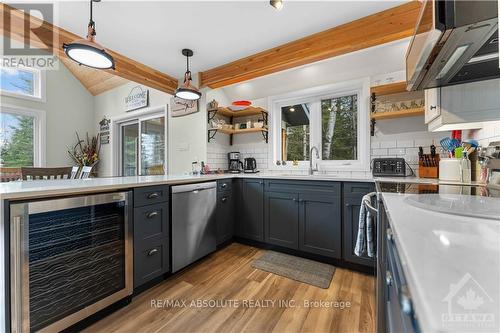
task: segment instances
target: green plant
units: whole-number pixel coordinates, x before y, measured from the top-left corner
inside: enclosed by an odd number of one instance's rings
[[[71,150],[67,150],[72,160],[80,166],[95,166],[99,162],[100,144],[100,135],[98,134],[89,138],[88,132],[86,135],[86,140],[81,140],[77,132],[76,134],[77,142]]]

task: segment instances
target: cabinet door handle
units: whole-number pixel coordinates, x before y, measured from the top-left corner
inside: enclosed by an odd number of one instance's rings
[[[159,197],[159,193],[155,192],[151,193],[147,196],[148,199],[152,199],[157,198]]]
[[[222,188],[226,188],[227,186],[226,182],[225,184],[224,182],[221,186]]]
[[[258,183],[262,185],[264,183],[262,181]]]
[[[435,110],[437,107],[438,106],[432,105],[430,106],[430,110]]]
[[[399,299],[402,312],[408,315],[411,315],[413,311],[412,306],[411,298],[407,289],[406,286],[402,286],[400,291],[400,295]]]
[[[393,235],[392,230],[388,228],[386,232],[386,236],[388,241],[392,241],[393,239]]]
[[[391,286],[392,284],[392,275],[390,271],[386,271],[386,284],[387,286]]]
[[[227,197],[223,197],[221,200],[222,203],[225,203],[227,201]]]
[[[151,249],[147,254],[148,256],[152,256],[156,254],[158,251],[158,249],[154,248],[155,249]]]
[[[150,212],[145,216],[149,219],[151,219],[157,216],[158,214],[158,212],[156,211],[152,211],[154,212]]]
[[[346,203],[345,205],[346,207],[350,207],[350,204]]]

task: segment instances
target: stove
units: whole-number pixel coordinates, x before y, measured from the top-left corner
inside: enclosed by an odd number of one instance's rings
[[[490,189],[485,186],[471,185],[443,184],[408,183],[404,182],[376,182],[378,192],[409,194],[454,194],[478,196],[493,197],[500,197],[500,191]]]

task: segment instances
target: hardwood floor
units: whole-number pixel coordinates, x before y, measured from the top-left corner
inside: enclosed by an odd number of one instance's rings
[[[322,289],[252,268],[251,261],[263,254],[263,250],[237,243],[233,243],[224,249],[217,252],[191,267],[134,298],[131,304],[87,328],[85,332],[209,332],[343,332],[375,332],[375,277],[344,269],[337,268],[329,289]],[[333,307],[327,308],[307,306],[306,301],[327,301]],[[350,302],[350,307],[340,308],[340,301]],[[210,302],[208,307],[196,306],[196,302]],[[279,304],[278,300],[290,302],[287,304]]]

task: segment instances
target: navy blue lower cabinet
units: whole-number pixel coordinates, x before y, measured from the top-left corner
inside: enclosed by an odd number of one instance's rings
[[[261,242],[264,241],[264,224],[263,220],[264,212],[264,184],[262,179],[252,179],[243,179],[235,184],[238,192],[240,192],[238,195],[235,215],[236,225],[236,235],[240,237]]]
[[[361,205],[361,201],[364,195],[374,191],[374,184],[370,183],[344,183],[343,214],[343,257],[345,261],[366,266],[375,267],[376,259],[368,257],[366,254],[361,257],[357,256],[354,251],[356,245],[359,222],[359,217]],[[374,237],[374,241],[376,241],[376,237]]]
[[[298,193],[276,192],[266,192],[264,197],[265,201],[264,209],[265,241],[267,243],[281,246],[293,249],[298,249],[298,235],[299,213]]]
[[[218,191],[217,198],[216,218],[217,232],[217,246],[225,242],[230,240],[233,236],[234,212],[234,197],[232,191]]]
[[[333,194],[327,194],[301,193],[299,196],[299,250],[311,253],[339,259],[341,258],[341,243],[342,239],[341,230],[342,219],[341,212],[341,197]]]

